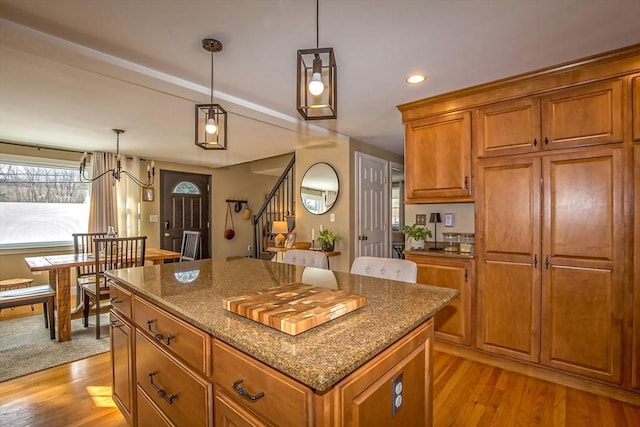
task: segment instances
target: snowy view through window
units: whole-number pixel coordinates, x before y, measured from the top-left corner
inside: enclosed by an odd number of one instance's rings
[[[89,184],[79,182],[79,175],[76,168],[53,166],[0,163],[0,247],[27,245],[34,246],[38,243],[48,244],[72,241],[72,233],[87,231],[89,210]]]

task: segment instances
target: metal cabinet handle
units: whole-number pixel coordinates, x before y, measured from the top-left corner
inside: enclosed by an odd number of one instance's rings
[[[549,140],[548,137],[545,137],[545,145],[548,145],[549,144]]]
[[[172,395],[167,396],[167,392],[156,385],[153,381],[153,376],[157,374],[157,372],[153,371],[155,372],[149,372],[148,374],[152,388],[154,389],[157,395],[165,400],[168,404],[172,404],[173,400],[174,399],[178,397],[176,393],[170,394]]]
[[[537,138],[534,138],[533,144],[535,148],[536,145],[537,147]]]
[[[265,393],[261,392],[255,395],[251,395],[247,390],[245,387],[239,385],[243,382],[243,379],[239,379],[234,382],[233,385],[234,390],[240,395],[245,397],[252,401],[255,401],[263,397]]]
[[[547,271],[549,268],[550,262],[549,257],[547,254],[545,260],[545,264]]]
[[[110,298],[110,302],[113,304],[121,303],[124,301],[122,300],[121,300],[114,296],[115,297]]]
[[[120,322],[114,320],[110,322],[111,326],[116,328],[120,328],[125,325],[118,323]]]
[[[538,262],[537,258],[537,254],[534,254],[534,268],[537,268],[537,262]]]
[[[171,340],[176,338],[176,334],[169,334],[166,340],[164,339],[163,335],[157,332],[154,332],[151,327],[155,320],[153,319],[152,319],[147,321],[147,324],[149,332],[153,335],[155,340],[169,346]]]

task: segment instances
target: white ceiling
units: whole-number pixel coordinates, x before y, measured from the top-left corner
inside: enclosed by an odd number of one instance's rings
[[[402,154],[403,129],[396,105],[635,44],[640,43],[640,0],[320,0],[320,47],[334,47],[338,68],[338,120],[304,122],[296,111],[295,88],[296,50],[315,47],[315,0],[0,0],[0,140],[88,151],[96,150],[115,151],[114,127],[127,130],[120,138],[121,152],[147,158],[216,167],[292,152],[298,147],[339,143],[349,137]],[[214,57],[216,101],[229,111],[228,151],[204,151],[194,145],[194,104],[209,102],[210,54],[201,47],[201,39],[209,37],[220,40],[225,48]],[[415,71],[427,73],[428,81],[412,88],[403,79]]]

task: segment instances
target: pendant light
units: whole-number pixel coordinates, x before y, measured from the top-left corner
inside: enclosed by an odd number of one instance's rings
[[[227,150],[227,113],[222,106],[213,103],[214,81],[213,56],[214,52],[220,52],[223,48],[222,43],[215,39],[207,38],[202,40],[202,47],[211,53],[211,73],[210,104],[197,104],[195,107],[195,144],[201,148],[207,150]]]
[[[305,120],[335,119],[337,115],[337,69],[333,48],[319,48],[319,0],[316,0],[316,49],[302,49],[297,51],[297,110]]]

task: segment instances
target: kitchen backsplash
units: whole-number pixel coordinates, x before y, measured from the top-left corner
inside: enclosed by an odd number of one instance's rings
[[[426,215],[426,226],[433,234],[434,230],[434,224],[429,222],[430,214],[438,212],[441,216],[442,222],[437,224],[437,240],[439,243],[443,241],[442,232],[471,233],[475,233],[475,228],[474,203],[457,203],[453,204],[405,204],[405,225],[412,225],[416,223],[416,214]],[[452,214],[453,226],[445,226],[445,214]]]

